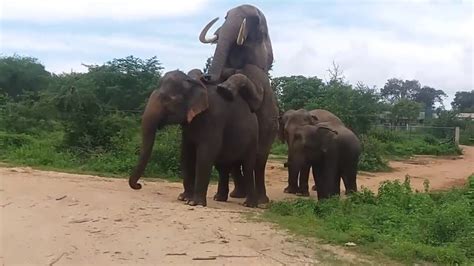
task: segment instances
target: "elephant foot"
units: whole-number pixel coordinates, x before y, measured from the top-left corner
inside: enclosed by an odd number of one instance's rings
[[[312,191],[316,191],[316,185],[313,185],[312,187]]]
[[[184,193],[179,194],[178,196],[178,200],[181,201],[190,201],[192,197],[192,193],[182,192]]]
[[[206,197],[204,197],[194,196],[192,200],[187,201],[187,204],[191,206],[196,206],[200,205],[204,207],[207,206],[207,202]]]
[[[216,201],[226,202],[228,199],[228,194],[226,193],[217,193],[215,194],[213,199]]]
[[[294,188],[294,187],[287,186],[284,190],[283,192],[285,193],[292,194],[296,194],[298,192],[298,188]]]
[[[299,192],[295,194],[298,196],[309,197],[310,193],[309,195],[309,191],[299,191]]]
[[[258,203],[256,199],[249,199],[247,198],[243,204],[243,206],[251,208],[254,208],[258,207]]]
[[[240,189],[236,188],[234,188],[234,189],[230,194],[229,196],[233,198],[245,198],[246,196],[246,192]]]
[[[260,195],[258,199],[258,203],[261,204],[265,204],[270,202],[270,200],[267,195]]]

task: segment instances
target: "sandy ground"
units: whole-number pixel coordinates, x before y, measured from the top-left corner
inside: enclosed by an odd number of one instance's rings
[[[345,264],[374,262],[373,259],[354,254],[349,248],[335,247],[318,243],[312,240],[296,238],[268,223],[249,221],[243,213],[250,211],[239,204],[243,201],[232,199],[226,203],[218,203],[208,198],[208,208],[192,208],[177,201],[176,197],[181,190],[181,184],[161,181],[155,182],[145,182],[142,191],[132,191],[125,180],[36,170],[29,168],[0,168],[0,203],[1,221],[0,264],[5,265],[132,265],[143,264],[154,265],[161,264],[188,265],[192,264],[231,265],[266,265]],[[382,180],[397,178],[403,180],[406,174],[412,176],[412,184],[422,191],[424,178],[429,178],[432,190],[462,185],[470,174],[474,172],[474,147],[464,147],[466,153],[460,158],[440,158],[419,157],[409,161],[390,163],[396,170],[390,173],[360,174],[358,185],[376,189]],[[281,192],[286,183],[286,173],[280,162],[273,161],[268,164],[267,186],[271,199],[282,199],[289,196]],[[212,185],[207,196],[212,197],[217,188]],[[252,209],[253,213],[261,211]]]

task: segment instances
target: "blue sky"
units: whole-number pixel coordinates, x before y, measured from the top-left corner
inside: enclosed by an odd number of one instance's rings
[[[112,59],[131,55],[146,58],[156,55],[167,71],[177,69],[202,68],[206,59],[212,54],[215,46],[202,44],[198,40],[198,35],[203,26],[214,17],[221,17],[217,24],[222,23],[228,9],[244,3],[253,4],[261,9],[266,15],[275,56],[273,76],[294,75],[316,76],[327,79],[327,70],[334,61],[341,66],[348,81],[354,84],[360,81],[370,86],[382,87],[386,80],[393,77],[419,80],[422,84],[442,89],[451,96],[444,102],[449,105],[456,90],[473,90],[473,55],[474,23],[473,14],[474,2],[461,0],[439,1],[412,0],[408,1],[378,0],[331,1],[327,0],[297,1],[285,0],[259,1],[189,0],[157,1],[137,0],[76,0],[72,1],[54,0],[2,0],[0,8],[0,54],[5,55],[18,54],[36,57],[51,71],[56,73],[86,70],[81,64],[99,64]]]

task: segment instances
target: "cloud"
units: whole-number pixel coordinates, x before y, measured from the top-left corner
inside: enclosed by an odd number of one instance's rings
[[[44,0],[40,1],[34,0],[6,0],[2,2],[2,12],[0,12],[0,20],[21,21],[50,22],[94,19],[113,20],[141,20],[161,18],[183,16],[196,12],[206,6],[207,0],[174,0],[170,1],[128,0],[76,0],[72,1],[56,0]]]
[[[474,59],[472,54],[474,21],[471,12],[464,12],[462,5],[455,8],[451,6],[424,4],[418,6],[389,4],[378,6],[371,5],[357,10],[359,17],[350,17],[354,14],[348,14],[346,19],[352,23],[339,24],[332,20],[302,16],[296,20],[287,17],[283,20],[274,19],[271,31],[275,59],[273,75],[302,75],[328,78],[327,70],[334,60],[343,69],[345,77],[352,84],[361,81],[370,86],[382,87],[388,78],[416,79],[425,85],[445,90],[451,97],[457,90],[469,90],[474,88],[472,63]],[[338,12],[344,12],[344,7],[338,6]],[[274,13],[271,17],[278,17]]]

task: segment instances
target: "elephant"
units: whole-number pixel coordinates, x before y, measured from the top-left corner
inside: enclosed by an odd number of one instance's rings
[[[361,151],[361,145],[359,140],[355,134],[342,124],[336,121],[322,122],[317,120],[305,109],[287,111],[283,116],[285,141],[286,139],[289,149],[288,158],[289,186],[285,188],[285,192],[290,193],[295,193],[305,196],[309,196],[308,185],[309,169],[312,167],[319,199],[326,198],[340,193],[339,189],[340,179],[342,176],[346,189],[346,193],[357,191],[356,179],[358,162]]]
[[[305,196],[309,196],[307,185],[310,167],[313,169],[313,175],[316,185],[312,188],[316,191],[318,182],[316,176],[320,177],[321,173],[317,168],[317,164],[305,164],[299,168],[297,174],[291,166],[291,157],[295,155],[291,152],[294,141],[294,133],[299,127],[310,125],[330,125],[332,129],[337,130],[338,145],[341,147],[341,154],[345,155],[343,162],[347,162],[340,165],[340,176],[342,176],[346,189],[346,193],[350,193],[357,190],[357,185],[355,185],[355,176],[357,173],[357,165],[361,150],[360,142],[356,135],[343,124],[342,121],[333,114],[325,110],[317,109],[309,112],[303,109],[297,110],[290,110],[285,113],[280,120],[280,138],[288,143],[289,150],[288,159],[289,163],[287,163],[289,175],[288,182],[288,187],[285,188],[284,192],[289,193],[296,193]],[[300,178],[300,184],[298,187],[298,173]]]
[[[279,117],[279,138],[282,142],[286,142],[288,145],[288,139],[285,138],[284,130],[286,121],[288,117],[292,116],[292,126],[299,125],[313,124],[317,122],[330,122],[344,126],[344,124],[341,119],[329,111],[322,109],[316,109],[309,111],[309,112],[303,109],[297,110],[288,110],[287,113],[286,119],[283,119],[283,115]],[[284,191],[286,193],[299,193],[297,187],[289,185]],[[309,168],[303,170],[299,175],[309,175]],[[313,177],[316,184],[316,169],[313,168]],[[311,190],[316,191],[316,185],[313,185]],[[288,167],[288,162],[284,162],[284,167]]]
[[[240,69],[249,64],[257,66],[267,74],[273,62],[273,52],[266,19],[263,13],[257,7],[250,5],[240,5],[228,11],[225,18],[225,22],[219,27],[211,38],[206,37],[207,32],[218,19],[218,18],[213,19],[204,27],[199,36],[199,40],[203,43],[217,44],[209,70],[209,74],[205,75],[205,79],[210,82],[216,82],[224,80],[221,77],[225,68]]]
[[[140,189],[139,179],[143,173],[150,157],[155,138],[156,131],[167,125],[180,124],[182,128],[181,161],[184,191],[178,196],[179,200],[185,201],[190,205],[207,205],[206,196],[211,172],[213,165],[220,171],[220,176],[225,176],[225,172],[230,166],[238,164],[243,166],[243,177],[246,184],[246,200],[243,205],[250,207],[257,207],[257,198],[255,188],[255,180],[253,172],[256,162],[258,138],[258,124],[256,116],[251,109],[256,107],[243,97],[238,96],[231,102],[227,101],[217,92],[219,88],[214,85],[205,85],[199,80],[203,73],[195,69],[186,74],[178,70],[167,72],[161,79],[159,88],[151,93],[142,116],[142,143],[138,162],[129,179],[129,186],[133,189]],[[236,74],[228,79],[228,83],[235,82],[236,86],[252,86],[246,76],[241,74]],[[250,88],[246,88],[248,95],[256,98]]]
[[[232,79],[232,76],[222,83],[218,84],[219,92],[225,99],[232,101],[240,95],[249,101],[253,107],[258,121],[258,141],[257,158],[255,168],[255,179],[259,203],[268,203],[270,198],[266,195],[265,178],[265,169],[271,147],[278,132],[278,112],[277,101],[269,81],[268,76],[263,70],[256,66],[250,64],[238,69],[226,73],[235,75],[239,74],[244,75],[249,79],[254,86],[234,86],[238,83]],[[238,198],[245,197],[247,191],[245,182],[241,182],[240,170],[235,167],[232,171],[235,184],[235,189],[229,196]]]

